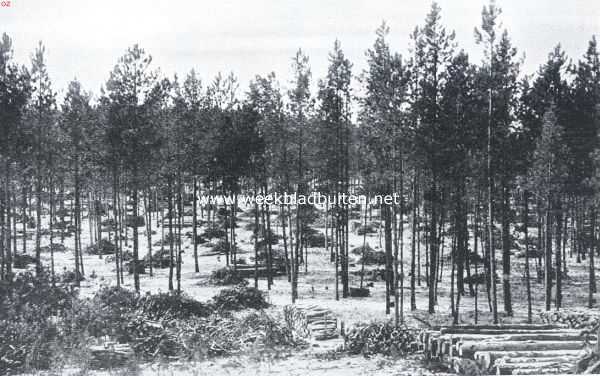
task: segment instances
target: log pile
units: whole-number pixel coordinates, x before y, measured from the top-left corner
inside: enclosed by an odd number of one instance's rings
[[[134,352],[129,344],[121,344],[112,342],[108,342],[101,345],[89,346],[88,348],[91,358],[90,364],[93,369],[107,369],[121,366],[134,359]]]
[[[318,341],[337,338],[339,334],[337,328],[337,319],[332,311],[315,305],[301,306],[303,307],[290,305],[285,307],[284,314],[287,326],[293,331],[302,337],[309,336]]]
[[[568,326],[569,328],[594,330],[600,326],[600,313],[589,310],[580,310],[576,311],[570,310],[568,311],[544,311],[540,313],[540,316],[543,321],[549,324],[559,324]]]
[[[588,354],[588,344],[597,344],[597,336],[585,330],[568,328],[564,325],[545,324],[541,325],[515,324],[505,325],[460,325],[452,327],[441,327],[422,331],[418,336],[417,340],[426,357],[444,362],[458,373],[462,373],[462,365],[466,362],[476,362],[483,374],[514,375],[539,375],[572,374],[576,372],[578,362]]]

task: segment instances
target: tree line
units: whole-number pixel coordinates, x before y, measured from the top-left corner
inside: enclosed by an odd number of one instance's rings
[[[4,33],[0,45],[0,152],[2,162],[0,196],[0,277],[10,279],[14,255],[27,253],[27,241],[17,242],[17,222],[24,228],[34,216],[36,270],[41,273],[42,216],[48,213],[50,244],[56,231],[66,228],[65,216],[73,217],[75,273],[85,275],[81,239],[84,210],[95,241],[102,239],[102,216],[111,222],[108,238],[117,245],[115,264],[117,285],[123,282],[123,244],[131,227],[134,286],[139,291],[140,233],[134,222],[145,216],[148,256],[152,261],[151,220],[162,221],[169,249],[169,290],[181,290],[181,241],[186,202],[192,202],[194,269],[199,272],[197,228],[204,219],[208,227],[222,226],[227,263],[237,267],[237,195],[277,192],[383,195],[399,194],[400,204],[379,205],[385,255],[386,311],[403,321],[405,274],[409,279],[411,311],[416,309],[415,289],[424,281],[429,291],[428,312],[434,313],[445,262],[450,271],[450,293],[453,318],[457,320],[462,295],[477,296],[481,284],[495,323],[498,319],[498,294],[505,314],[512,315],[511,256],[516,247],[524,251],[529,316],[531,321],[531,279],[545,283],[545,310],[561,307],[568,258],[589,261],[589,306],[596,291],[594,257],[600,250],[597,246],[600,153],[597,134],[600,118],[600,57],[595,36],[584,53],[574,64],[558,44],[534,75],[521,71],[523,59],[500,23],[501,10],[493,1],[482,9],[481,21],[473,36],[484,53],[484,60],[475,63],[455,42],[455,33],[444,26],[440,7],[434,2],[423,23],[415,27],[405,54],[391,51],[388,41],[389,27],[384,23],[377,29],[374,43],[366,52],[367,69],[356,73],[337,39],[330,53],[327,74],[318,80],[314,94],[309,58],[301,49],[291,60],[292,78],[284,91],[274,73],[255,77],[242,94],[235,75],[219,75],[205,85],[194,69],[184,77],[166,77],[153,65],[151,55],[135,44],[117,62],[99,93],[93,96],[77,80],[70,82],[61,104],[49,78],[43,43],[36,48],[28,67],[13,60],[11,39]],[[264,241],[269,289],[273,282],[272,215],[276,216],[285,251],[286,269],[294,301],[297,297],[300,266],[308,267],[307,240],[316,211],[309,205],[272,207],[254,204],[254,250],[257,257]],[[338,203],[325,209],[325,247],[330,254],[336,280],[335,298],[349,298],[350,223],[357,210],[366,224],[373,210]],[[220,208],[197,205],[198,194],[234,196],[234,204]],[[359,81],[362,93],[353,93],[353,80]],[[259,274],[256,262],[255,285]]]

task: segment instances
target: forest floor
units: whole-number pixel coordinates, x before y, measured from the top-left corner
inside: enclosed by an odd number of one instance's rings
[[[199,362],[139,364],[134,373],[144,375],[226,375],[242,373],[246,375],[278,374],[283,375],[425,375],[443,372],[434,365],[427,365],[418,357],[399,359],[342,355],[333,351],[343,344],[342,338],[312,343],[307,349],[288,354],[272,354],[265,359],[264,353],[258,356],[214,358]],[[309,248],[307,269],[302,264],[298,282],[299,303],[316,305],[330,309],[347,328],[359,323],[390,320],[394,317],[385,313],[385,281],[374,281],[370,288],[371,296],[364,298],[335,299],[335,272],[329,253],[323,248]],[[425,321],[433,325],[451,322],[449,290],[450,270],[446,266],[439,287],[439,297],[435,315],[427,314],[428,289],[425,282],[424,245],[421,246],[421,284],[416,289],[417,311],[410,312],[410,233],[408,225],[404,242],[404,308],[406,323],[410,326],[423,326]],[[183,261],[181,282],[184,293],[200,301],[208,300],[224,287],[207,283],[211,272],[226,265],[225,256],[210,253],[210,242],[199,246],[200,273],[194,271],[193,245],[190,238],[182,236]],[[524,274],[524,259],[513,256],[511,280],[514,317],[503,315],[502,284],[498,284],[498,308],[502,322],[526,322],[527,304]],[[83,252],[86,278],[81,284],[80,296],[91,295],[102,286],[116,284],[114,263],[107,263],[105,258]],[[587,260],[578,264],[572,259],[568,259],[568,276],[563,283],[564,307],[586,307],[588,293],[587,277],[588,269]],[[260,279],[258,288],[266,292],[272,306],[269,310],[281,312],[283,306],[291,303],[291,290],[286,276],[276,277],[271,290],[267,291],[267,281]],[[239,251],[238,258],[245,258],[250,264],[253,253],[252,232],[244,228],[254,219],[241,214],[237,234]],[[147,274],[140,275],[141,293],[168,291],[168,269],[155,269],[152,277]],[[74,265],[73,237],[65,239],[68,252],[55,253],[56,271],[72,270]],[[539,314],[544,308],[543,282],[532,279],[533,322],[540,322]],[[460,323],[474,323],[474,299],[467,293],[460,301]],[[478,296],[479,323],[491,320],[484,286]],[[367,235],[367,243],[376,250],[381,250],[380,234]],[[145,231],[140,232],[140,259],[148,253]],[[350,249],[362,246],[363,237],[352,233],[350,237]],[[152,237],[153,244],[161,239],[161,230],[153,219],[152,230],[156,232]],[[358,256],[352,255],[350,272],[360,270]],[[90,234],[85,230],[81,241],[84,249],[90,244]],[[133,276],[125,274],[124,287],[133,289]],[[360,276],[350,274],[350,286],[359,287]],[[128,370],[99,372],[92,374],[131,374]],[[42,253],[43,265],[50,265],[50,253]],[[28,253],[33,254],[34,240],[27,240]],[[535,276],[535,260],[530,260],[531,275]],[[130,239],[124,250],[132,250],[132,243]],[[50,239],[43,237],[42,246],[47,245]],[[87,221],[83,221],[82,228],[87,229]],[[183,232],[192,231],[188,226]],[[153,247],[154,253],[161,247]],[[277,227],[274,232],[281,233]]]

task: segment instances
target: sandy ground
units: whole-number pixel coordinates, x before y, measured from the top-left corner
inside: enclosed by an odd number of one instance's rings
[[[319,359],[325,352],[341,344],[341,340],[319,342],[312,348],[290,355],[284,360],[265,360],[223,358],[195,364],[143,365],[135,372],[146,375],[218,375],[241,374],[330,375],[420,375],[429,373],[418,360],[394,360],[381,358],[369,359],[348,356],[332,360]],[[334,265],[329,262],[329,254],[322,248],[311,248],[308,257],[308,272],[302,264],[299,280],[299,304],[314,304],[329,308],[348,327],[360,323],[394,318],[385,314],[385,283],[380,281],[373,284],[370,297],[335,300]],[[425,284],[424,246],[421,247],[422,259],[422,283],[416,290],[417,312],[410,312],[410,232],[407,224],[404,241],[405,298],[404,302],[405,316],[408,324],[420,325],[423,318],[434,322],[449,320],[449,270],[445,270],[439,288],[439,296],[436,317],[427,316],[427,288]],[[206,279],[214,269],[225,266],[225,257],[209,254],[210,244],[200,245],[199,250],[200,273],[194,272],[193,246],[189,238],[183,237],[182,291],[199,300],[208,300],[222,288],[208,285]],[[84,254],[86,280],[82,282],[80,292],[81,296],[92,295],[100,286],[116,284],[114,264],[105,262],[105,258]],[[587,260],[580,264],[569,259],[569,277],[565,282],[564,307],[584,307],[587,300]],[[515,317],[501,319],[505,321],[525,321],[527,311],[524,276],[524,260],[514,257],[512,264],[512,274],[511,279]],[[267,299],[273,304],[272,310],[281,310],[284,305],[291,303],[291,289],[286,277],[277,277]],[[146,274],[140,276],[141,292],[168,291],[168,269],[155,269],[153,278]],[[241,215],[237,232],[238,245],[241,249],[240,256],[250,261],[253,251],[250,231],[244,229],[245,225],[254,219]],[[56,271],[74,268],[73,237],[64,240],[69,251],[55,254]],[[474,299],[468,295],[461,298],[461,322],[473,323]],[[532,291],[534,302],[534,320],[543,307],[543,285],[532,279]],[[490,317],[484,288],[479,292],[478,307],[480,320],[484,321]],[[87,220],[83,220],[82,244],[84,248],[91,243]],[[140,228],[140,258],[147,254],[147,242],[144,229]],[[380,250],[380,236],[375,234],[367,236],[367,243],[375,249]],[[350,249],[362,245],[363,236],[350,234]],[[152,244],[161,239],[161,230],[153,219],[151,229],[157,232],[152,237]],[[133,277],[125,274],[125,287],[133,289]],[[498,284],[498,308],[502,311],[502,286]],[[42,253],[44,265],[50,265],[50,253]],[[350,286],[359,286],[359,277],[351,276]],[[28,253],[33,253],[34,241],[27,241]],[[356,265],[349,270],[360,270],[359,260],[350,260]],[[261,280],[258,287],[267,291],[266,280]],[[535,275],[535,263],[531,261],[531,274]],[[43,238],[42,245],[48,245],[49,239]],[[129,241],[127,250],[131,250],[133,242]],[[153,247],[154,253],[161,247]],[[184,228],[184,233],[192,229]]]

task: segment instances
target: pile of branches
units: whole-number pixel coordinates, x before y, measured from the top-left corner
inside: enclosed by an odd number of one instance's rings
[[[204,238],[208,239],[219,238],[223,238],[227,235],[226,234],[225,230],[217,225],[211,225],[213,226],[208,226],[205,231],[201,234]]]
[[[377,251],[372,248],[367,244],[366,246],[362,246],[354,248],[351,252],[356,255],[360,255],[360,262],[366,265],[381,265],[385,264],[386,260],[385,252],[381,251]]]
[[[158,250],[152,254],[152,261],[151,263],[153,268],[165,268],[169,267],[171,261],[170,250],[169,248],[166,248]],[[173,255],[173,263],[175,263],[176,252],[174,250]],[[150,264],[150,259],[146,255],[145,259],[148,264]]]
[[[262,292],[258,289],[241,284],[229,289],[224,289],[219,292],[219,294],[213,297],[213,303],[216,308],[222,311],[237,311],[248,308],[257,309],[262,309],[266,308],[270,305],[266,300]]]
[[[235,249],[235,246],[221,238],[218,242],[211,247],[210,254],[226,254],[231,251]]]
[[[209,278],[209,283],[222,286],[225,285],[237,285],[242,284],[246,285],[247,281],[239,275],[235,269],[231,267],[222,267],[212,272]],[[240,259],[236,261],[240,261],[244,259]]]
[[[404,327],[397,327],[391,322],[385,322],[383,323],[372,323],[367,325],[355,327],[349,330],[344,336],[344,346],[347,351],[352,354],[361,354],[365,356],[380,354],[388,356],[401,356],[412,352],[416,350],[416,338],[414,330]]]
[[[77,296],[68,288],[58,283],[53,284],[47,270],[43,270],[38,276],[32,273],[20,273],[10,280],[0,281],[0,374],[20,372],[26,367],[44,369],[49,367],[53,359],[53,348],[56,344],[61,342],[61,330],[53,318],[58,316],[69,310]]]
[[[116,246],[112,243],[106,239],[101,239],[99,242],[91,245],[86,248],[86,253],[94,255],[110,255],[116,253]]]
[[[56,253],[57,252],[65,252],[68,250],[67,249],[63,244],[57,243],[53,243],[48,246],[44,246],[40,248],[42,252],[49,252],[51,251]]]
[[[26,254],[21,254],[17,253],[13,255],[13,262],[14,267],[19,269],[23,269],[27,268],[27,265],[34,264],[36,264],[36,258],[30,255]]]
[[[187,319],[191,317],[207,317],[212,311],[211,303],[202,303],[184,294],[162,293],[150,294],[140,298],[137,305],[137,313],[151,320],[156,320]]]
[[[550,324],[566,324],[569,328],[578,329],[585,329],[594,330],[600,326],[600,313],[589,310],[564,310],[562,311],[544,311],[539,314],[543,322]]]

